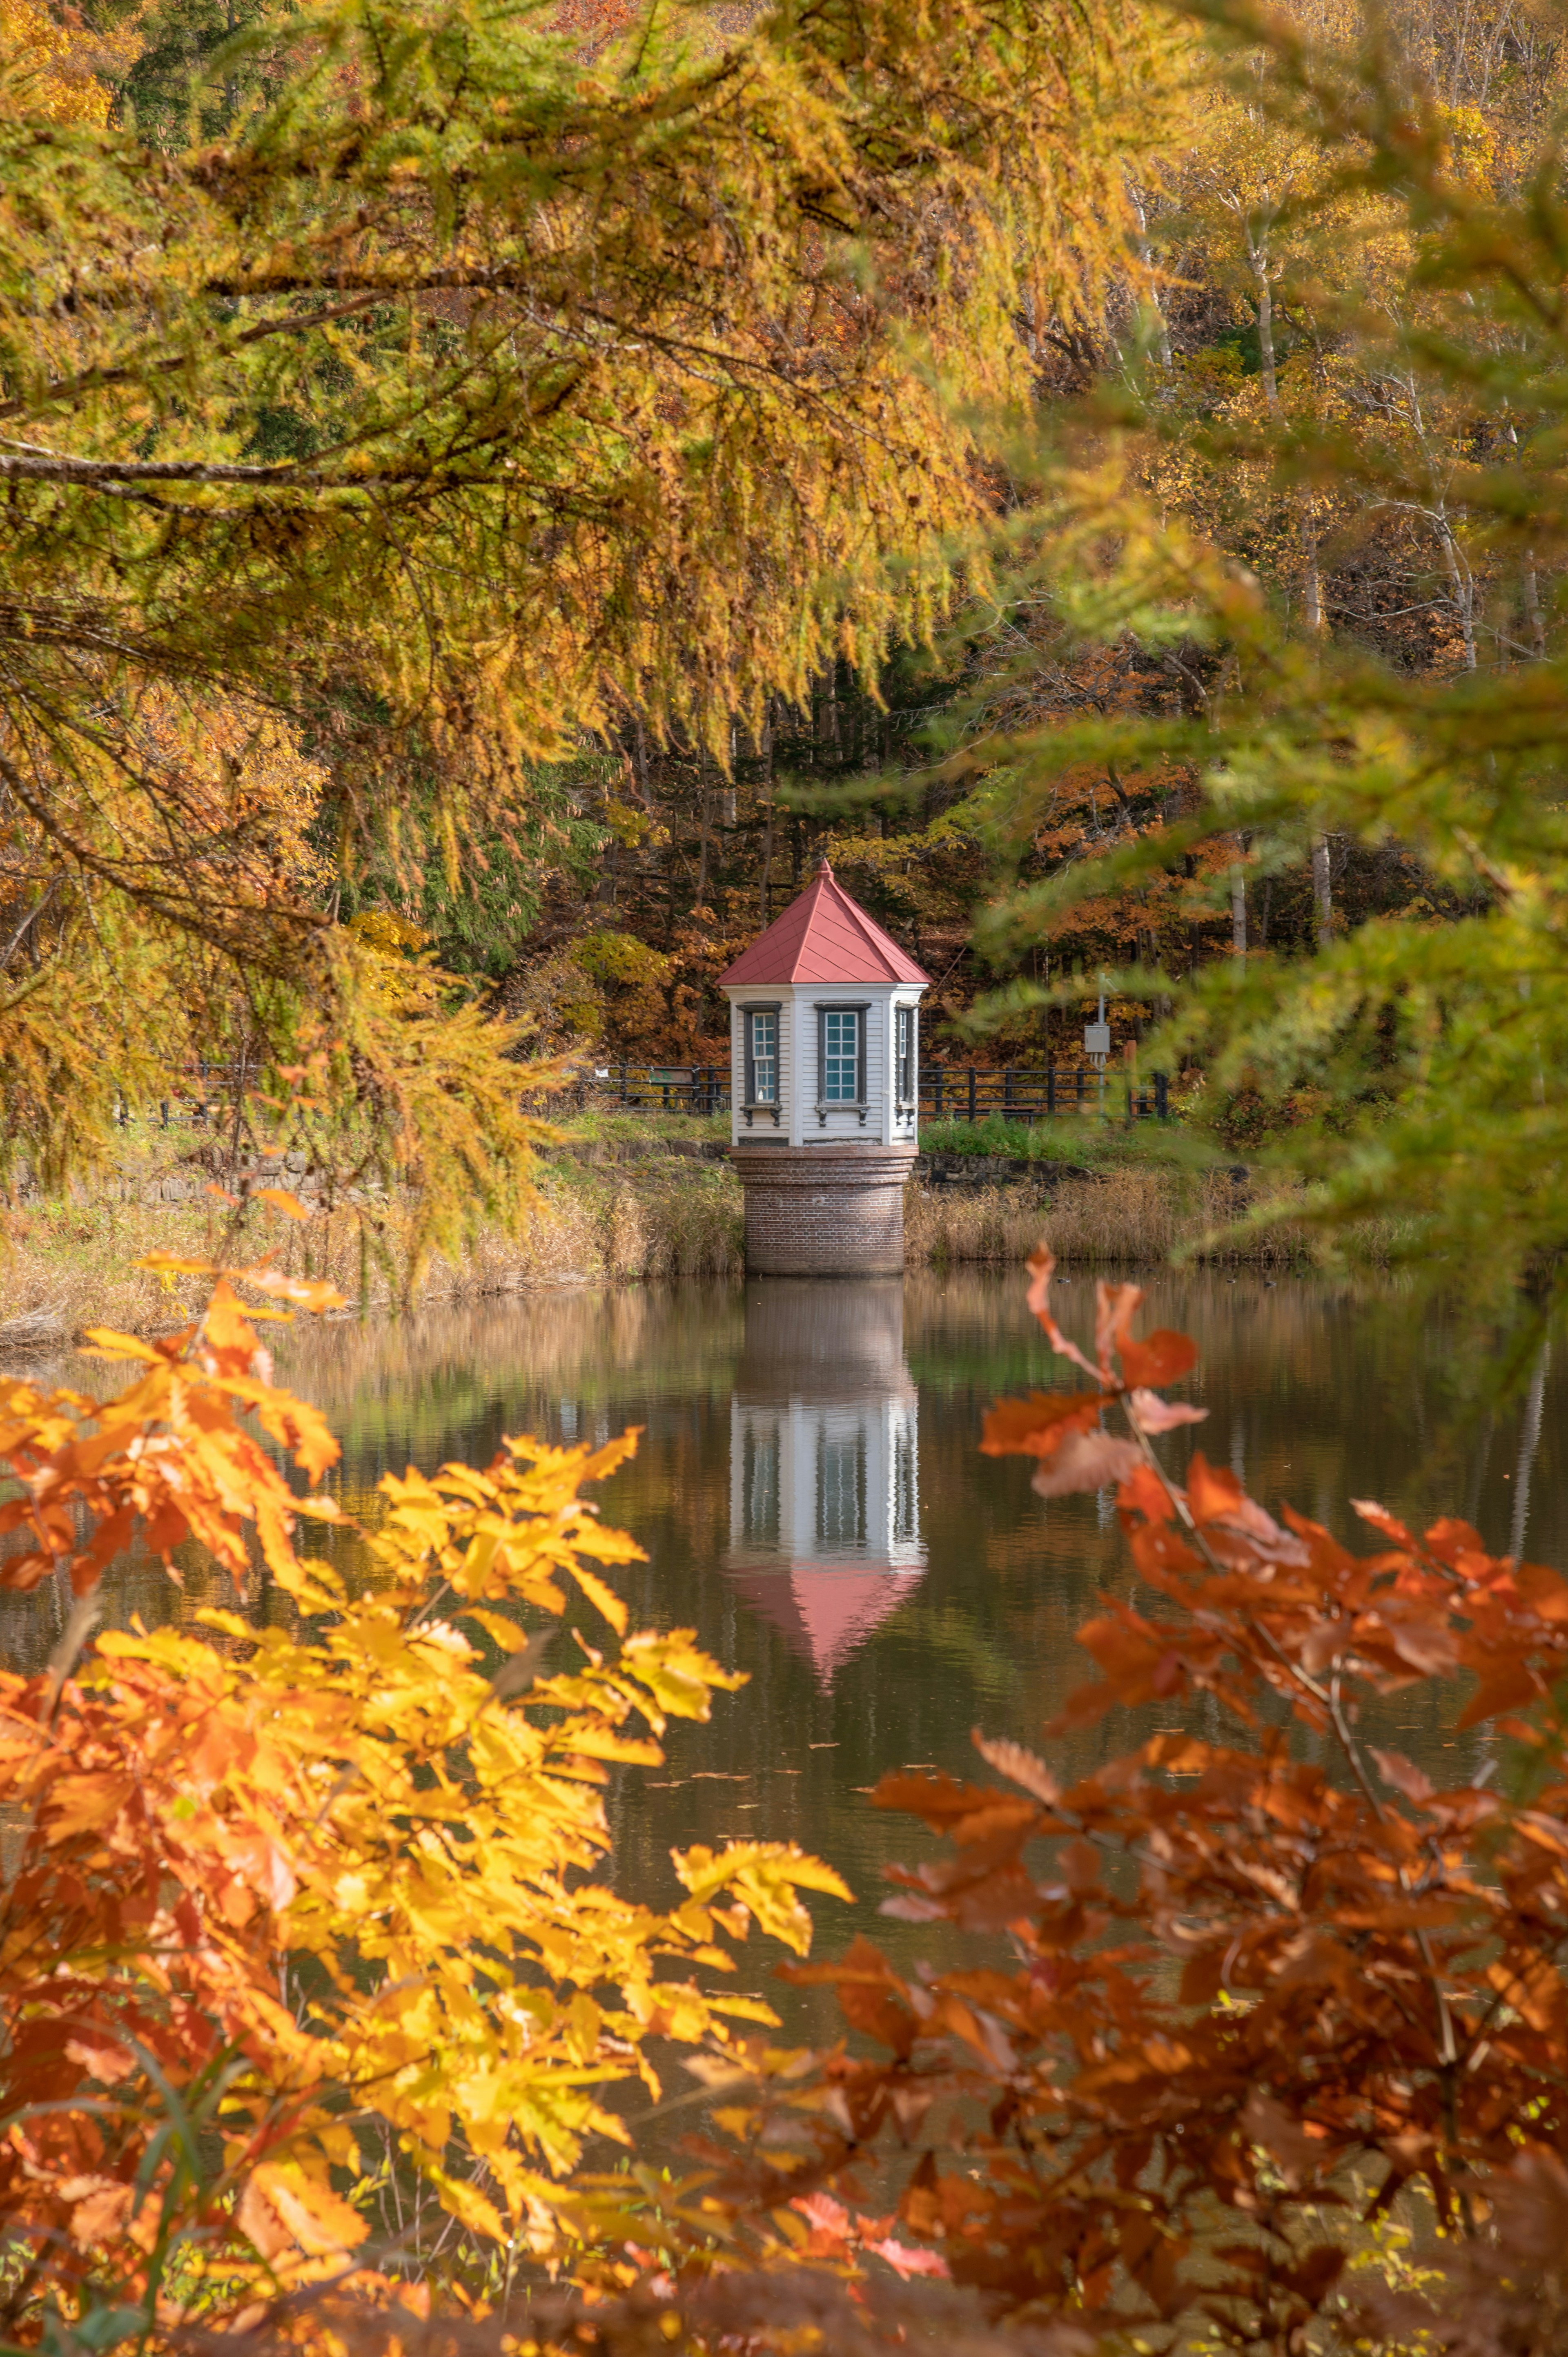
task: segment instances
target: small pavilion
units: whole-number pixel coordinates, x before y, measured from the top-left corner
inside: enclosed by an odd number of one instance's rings
[[[918,1145],[919,1002],[930,978],[838,883],[825,859],[811,883],[719,979],[732,1008],[732,1153],[746,1189],[747,1267],[752,1273],[810,1275],[892,1274],[903,1268],[903,1188]]]

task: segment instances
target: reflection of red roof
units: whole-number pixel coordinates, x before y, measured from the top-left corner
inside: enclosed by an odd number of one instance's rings
[[[929,977],[837,883],[825,859],[810,885],[719,979],[719,987],[793,983],[822,985],[896,983],[929,985]]]
[[[777,1569],[738,1568],[727,1573],[744,1600],[779,1627],[793,1651],[811,1659],[822,1687],[827,1688],[849,1657],[918,1585],[920,1575],[800,1563],[781,1564]]]

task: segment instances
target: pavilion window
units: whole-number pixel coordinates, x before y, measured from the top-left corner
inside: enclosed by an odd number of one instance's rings
[[[819,1028],[819,1117],[823,1120],[832,1110],[855,1111],[864,1122],[866,1106],[866,1007],[865,1004],[843,1006],[822,1005],[817,1008]]]
[[[777,1005],[749,1006],[744,1009],[745,1106],[749,1115],[752,1111],[770,1112],[777,1125],[779,1103],[779,1009]]]
[[[917,1010],[913,1006],[900,1005],[896,1009],[895,1071],[896,1102],[900,1109],[911,1107],[917,1103]]]

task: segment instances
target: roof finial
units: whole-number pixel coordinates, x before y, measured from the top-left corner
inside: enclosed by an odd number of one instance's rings
[[[833,873],[829,857],[824,851],[821,859],[818,873],[832,879]]]

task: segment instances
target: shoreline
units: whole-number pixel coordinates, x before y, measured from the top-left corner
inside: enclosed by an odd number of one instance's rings
[[[1287,1267],[1321,1265],[1323,1251],[1307,1227],[1286,1222],[1262,1236],[1243,1230],[1254,1197],[1229,1166],[1197,1170],[1143,1161],[1106,1160],[1101,1168],[955,1183],[945,1174],[910,1182],[906,1200],[906,1267],[1021,1263],[1043,1237],[1067,1266],[1150,1268],[1167,1265],[1173,1252],[1211,1239],[1202,1262]],[[744,1275],[742,1189],[726,1160],[654,1148],[617,1160],[557,1150],[542,1158],[536,1201],[518,1236],[481,1232],[458,1261],[434,1255],[408,1304],[413,1308],[569,1287]],[[120,1197],[33,1202],[7,1214],[0,1236],[0,1353],[10,1359],[66,1347],[98,1324],[145,1337],[177,1329],[190,1313],[177,1288],[133,1265],[154,1249],[199,1255],[214,1247],[224,1222],[216,1201],[126,1200],[123,1179]],[[407,1294],[407,1222],[395,1203],[318,1211],[304,1225],[258,1207],[246,1252],[270,1253],[291,1273],[328,1277],[349,1299],[348,1317],[398,1308]],[[1389,1239],[1369,1232],[1354,1240],[1359,1258],[1384,1260]]]

